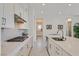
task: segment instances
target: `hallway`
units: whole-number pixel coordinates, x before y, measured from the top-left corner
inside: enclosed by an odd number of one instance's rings
[[[38,40],[34,43],[34,46],[31,50],[30,54],[28,55],[33,56],[48,56],[48,54],[46,48],[46,44],[45,40],[40,39],[36,39]]]
[[[46,50],[46,48],[32,48],[32,50],[30,56],[48,56],[48,54]]]

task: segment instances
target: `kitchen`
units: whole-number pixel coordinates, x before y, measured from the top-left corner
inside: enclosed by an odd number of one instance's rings
[[[79,54],[79,47],[76,46],[79,44],[79,20],[78,22],[79,16],[79,4],[75,4],[61,3],[54,3],[56,4],[50,3],[33,3],[35,4],[31,3],[20,3],[12,4],[14,3],[8,4],[10,3],[5,3],[3,4],[4,3],[0,4],[0,11],[1,27],[1,55],[4,56],[34,56],[38,55],[39,57],[39,55],[44,56],[74,56],[74,55],[78,56]],[[44,54],[41,54],[42,53]]]

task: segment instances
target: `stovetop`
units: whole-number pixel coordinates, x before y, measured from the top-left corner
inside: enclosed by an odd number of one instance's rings
[[[7,42],[22,42],[29,37],[17,36],[19,37],[17,37],[7,40]]]

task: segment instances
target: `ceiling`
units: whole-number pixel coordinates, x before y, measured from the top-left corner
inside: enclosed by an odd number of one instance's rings
[[[43,18],[49,20],[54,19],[58,19],[56,20],[61,19],[59,20],[63,19],[67,19],[69,17],[79,17],[79,3],[25,3],[21,4],[18,5],[22,5],[20,6],[26,10],[26,11],[30,9],[27,9],[28,6],[31,10],[32,13],[33,11],[33,15],[36,17],[34,18]]]
[[[76,3],[74,4],[60,3],[48,3],[44,4],[40,3],[36,3],[34,4],[30,4],[33,8],[35,12],[34,11],[35,15],[35,16],[40,17],[47,17],[47,16],[51,17],[64,16],[78,16],[79,14],[79,4]]]

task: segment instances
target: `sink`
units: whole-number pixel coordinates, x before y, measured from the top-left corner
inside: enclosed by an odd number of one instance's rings
[[[29,37],[19,36],[8,40],[6,41],[8,42],[22,42]]]
[[[63,37],[61,38],[57,37],[53,37],[51,38],[57,41],[64,41],[65,38]]]

